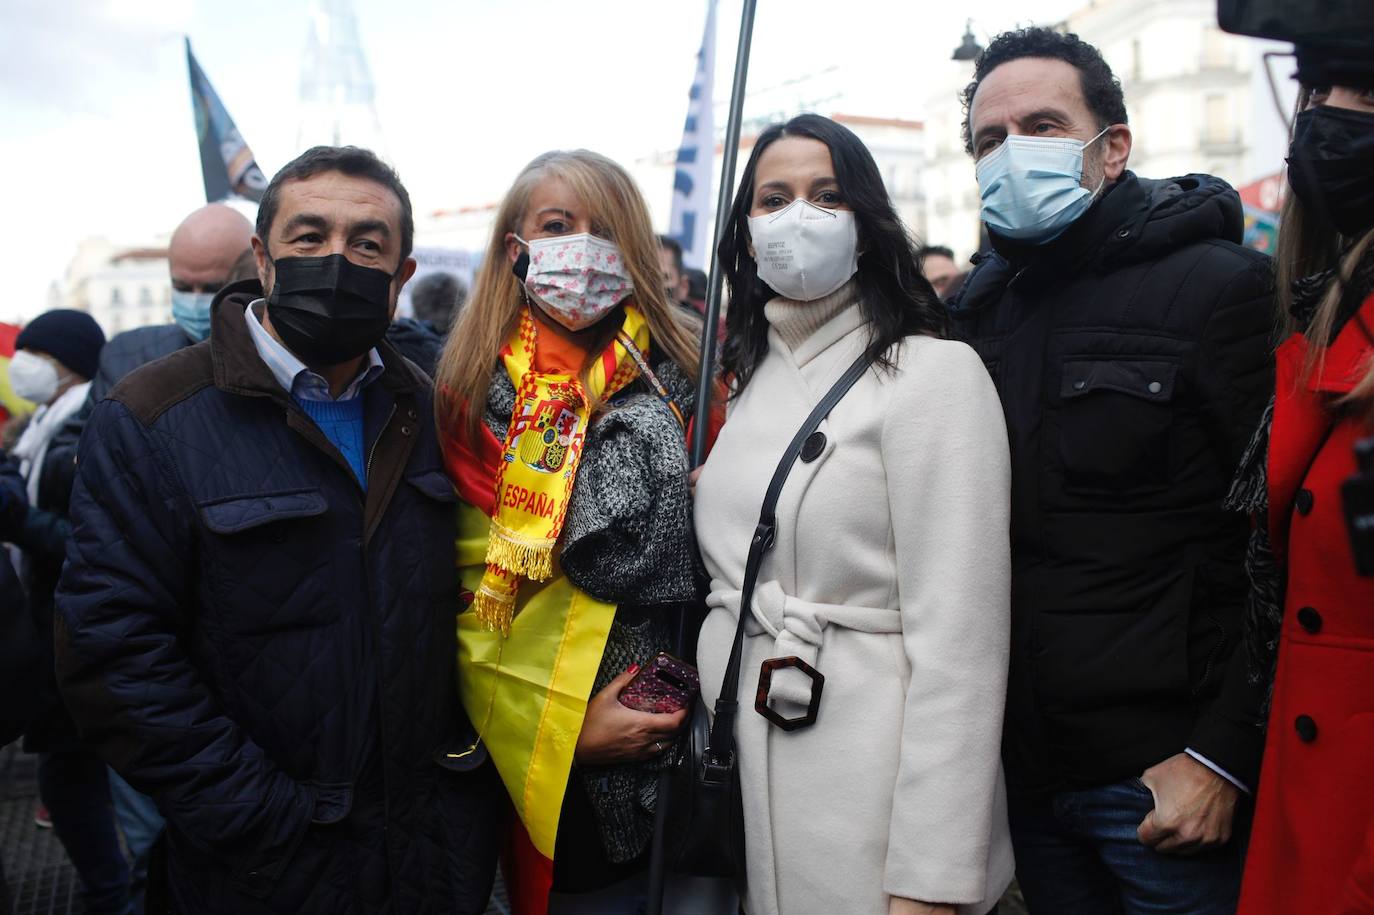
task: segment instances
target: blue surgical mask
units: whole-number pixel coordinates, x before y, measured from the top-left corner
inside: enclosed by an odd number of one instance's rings
[[[1084,150],[1108,132],[1110,126],[1084,144],[1074,139],[1014,135],[1006,137],[998,148],[977,162],[976,173],[982,202],[981,216],[984,223],[1000,235],[1018,241],[1044,245],[1058,237],[1089,208],[1102,184],[1092,191],[1081,186]]]
[[[211,322],[210,311],[215,293],[203,292],[197,293],[173,289],[171,300],[173,321],[196,342],[204,341],[209,335]]]

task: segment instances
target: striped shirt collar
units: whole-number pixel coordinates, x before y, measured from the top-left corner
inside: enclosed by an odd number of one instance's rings
[[[264,300],[256,299],[245,311],[248,328],[258,354],[282,388],[299,400],[322,402],[350,400],[358,396],[364,388],[383,374],[384,364],[376,347],[370,349],[366,366],[336,399],[331,395],[328,382],[319,374],[310,370],[303,362],[266,331],[255,312]]]

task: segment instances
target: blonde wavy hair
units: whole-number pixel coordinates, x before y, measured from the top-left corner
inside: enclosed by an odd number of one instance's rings
[[[471,294],[449,336],[436,372],[436,416],[441,430],[457,431],[472,440],[480,427],[482,408],[467,409],[468,404],[485,405],[497,356],[516,327],[525,299],[523,287],[511,270],[505,240],[507,233],[519,233],[534,188],[547,177],[561,178],[588,210],[591,223],[617,245],[634,285],[633,302],[646,317],[653,344],[693,380],[697,375],[700,322],[664,295],[657,240],[644,199],[630,175],[617,163],[593,151],[579,150],[544,152],[522,170],[500,205],[487,248]],[[589,353],[584,373],[600,354]]]

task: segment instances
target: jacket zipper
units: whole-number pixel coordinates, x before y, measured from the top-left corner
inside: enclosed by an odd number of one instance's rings
[[[365,465],[364,474],[364,493],[366,490],[366,481],[370,480],[373,461],[377,447],[385,432],[396,413],[396,405],[393,403],[387,417],[382,426],[377,437],[371,445]]]

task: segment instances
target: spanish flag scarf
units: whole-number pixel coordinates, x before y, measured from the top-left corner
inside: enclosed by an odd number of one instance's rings
[[[649,346],[649,327],[642,314],[632,305],[625,305],[622,328],[590,368],[585,382],[574,374],[537,372],[533,367],[538,328],[528,309],[521,311],[519,325],[500,356],[516,390],[515,404],[501,451],[485,572],[474,597],[473,608],[479,622],[489,629],[509,632],[521,580],[547,581],[553,574],[553,552],[567,514],[592,406],[615,395],[638,375],[638,363]]]

